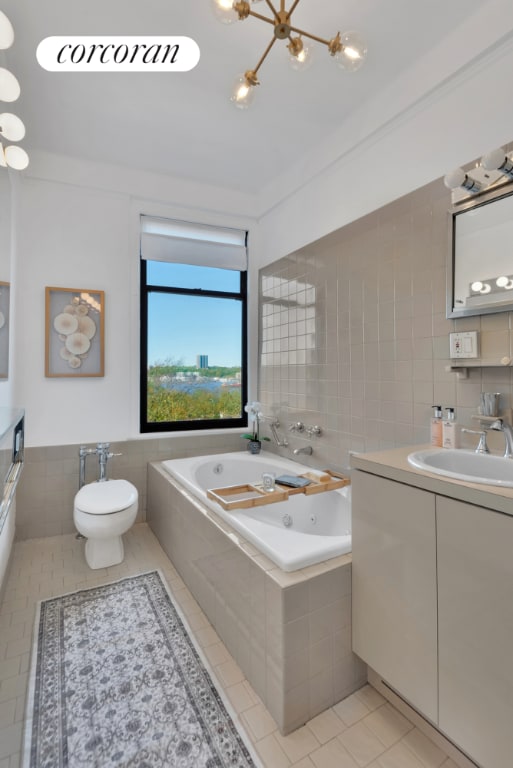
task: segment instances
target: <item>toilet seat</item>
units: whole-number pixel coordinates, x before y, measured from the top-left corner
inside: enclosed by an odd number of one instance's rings
[[[138,500],[136,490],[132,484],[125,480],[121,479],[117,480],[110,480],[102,482],[91,483],[83,486],[76,495],[75,500],[75,507],[79,510],[85,513],[95,515],[103,515],[114,514],[128,508]]]

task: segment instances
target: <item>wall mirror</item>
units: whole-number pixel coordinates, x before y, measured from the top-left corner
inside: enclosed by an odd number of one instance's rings
[[[447,278],[447,318],[453,318],[507,311],[513,311],[513,185],[508,183],[456,205],[449,212],[449,252]]]

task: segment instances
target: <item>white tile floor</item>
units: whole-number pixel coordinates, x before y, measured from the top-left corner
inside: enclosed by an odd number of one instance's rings
[[[18,542],[15,546],[12,566],[0,612],[0,768],[15,768],[19,767],[27,680],[35,607],[39,600],[157,568],[162,571],[205,653],[266,768],[458,768],[453,762],[372,688],[367,686],[312,720],[289,736],[281,736],[273,720],[222,643],[146,524],[137,524],[125,537],[125,560],[120,566],[96,571],[89,570],[83,555],[83,542],[70,535]]]

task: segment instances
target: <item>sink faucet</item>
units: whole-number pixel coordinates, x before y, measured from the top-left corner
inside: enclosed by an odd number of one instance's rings
[[[313,453],[313,449],[311,445],[308,445],[303,447],[294,449],[292,454],[296,455],[303,454],[310,455]]]
[[[502,419],[498,418],[491,424],[490,424],[489,428],[497,431],[501,431],[504,433],[505,441],[505,447],[504,458],[513,458],[513,428],[509,424],[504,422]]]

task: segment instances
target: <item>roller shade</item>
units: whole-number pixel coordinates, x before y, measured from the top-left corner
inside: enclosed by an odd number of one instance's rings
[[[159,261],[214,267],[240,271],[247,271],[246,231],[143,215],[141,215],[141,259]]]

